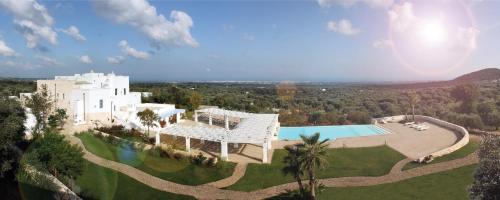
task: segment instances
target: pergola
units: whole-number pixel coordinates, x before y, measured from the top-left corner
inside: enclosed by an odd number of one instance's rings
[[[176,124],[172,126],[162,129],[162,133],[166,133],[172,135],[185,137],[186,141],[186,150],[190,152],[190,139],[192,138],[216,142],[220,142],[221,146],[221,159],[226,160],[228,159],[228,143],[243,143],[262,144],[263,152],[263,157],[262,161],[267,164],[268,160],[268,152],[271,148],[271,139],[278,133],[279,129],[278,114],[257,114],[226,110],[217,108],[205,108],[207,109],[196,110],[194,114],[195,124],[191,125]],[[225,128],[212,125],[212,117],[224,117]],[[229,128],[229,118],[238,118],[240,122],[232,129]],[[203,114],[208,115],[208,125],[204,123],[198,122],[198,118],[199,114]],[[157,135],[157,144],[159,144],[159,132]]]

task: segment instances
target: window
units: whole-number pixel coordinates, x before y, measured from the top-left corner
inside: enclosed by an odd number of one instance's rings
[[[119,89],[115,88],[115,97],[118,93],[118,90]]]
[[[102,110],[103,106],[103,101],[101,98],[99,101],[99,108],[101,108]]]
[[[123,94],[126,95],[126,88],[123,89]]]

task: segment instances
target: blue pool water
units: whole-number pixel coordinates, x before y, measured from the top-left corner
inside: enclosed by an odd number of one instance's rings
[[[300,135],[311,135],[317,132],[321,133],[320,138],[321,140],[326,139],[334,140],[338,138],[353,137],[364,136],[385,134],[386,132],[381,128],[374,125],[340,125],[336,126],[316,126],[294,127],[281,127],[278,138],[281,140],[300,140]]]

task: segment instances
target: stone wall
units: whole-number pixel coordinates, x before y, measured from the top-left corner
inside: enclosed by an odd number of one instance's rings
[[[435,157],[433,158],[438,157],[449,154],[459,149],[468,144],[469,140],[469,134],[467,130],[464,127],[453,124],[445,121],[430,117],[426,116],[416,115],[415,117],[416,121],[425,121],[430,122],[437,125],[454,131],[461,135],[461,138],[453,145],[447,148],[431,153],[430,156]],[[424,157],[417,159],[422,161]]]

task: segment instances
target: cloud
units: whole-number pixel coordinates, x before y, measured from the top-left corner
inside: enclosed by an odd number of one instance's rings
[[[2,40],[0,40],[0,55],[4,56],[9,57],[17,55],[15,51],[13,49],[6,45],[4,41]]]
[[[477,46],[476,39],[480,31],[478,29],[471,27],[468,28],[458,27],[457,34],[455,40],[456,40],[455,44],[456,46],[455,47],[456,49],[475,50]]]
[[[255,39],[256,38],[252,35],[247,34],[245,33],[242,38],[243,40],[250,41],[254,41]]]
[[[121,64],[123,61],[124,63],[125,57],[121,56],[115,56],[113,57],[107,57],[107,62],[111,64]]]
[[[394,0],[317,0],[318,4],[322,7],[326,7],[326,8],[330,7],[334,5],[338,5],[346,7],[349,7],[359,3],[362,3],[367,5],[373,8],[389,8],[394,2]]]
[[[139,51],[129,46],[127,41],[125,40],[121,40],[118,45],[121,49],[122,52],[128,56],[139,59],[147,59],[149,58],[149,54],[147,52]]]
[[[71,26],[67,28],[69,29],[58,29],[58,31],[62,32],[74,39],[78,41],[86,41],[86,38],[82,35],[80,33],[78,28],[74,26]]]
[[[191,35],[190,31],[193,26],[193,20],[187,13],[180,11],[173,10],[170,14],[170,20],[166,19],[162,14],[157,13],[157,9],[145,0],[110,0],[104,1],[93,1],[94,6],[99,13],[109,19],[117,23],[130,25],[143,33],[153,41],[166,46],[182,46],[186,45],[192,47],[198,47],[198,43]]]
[[[13,61],[11,60],[7,60],[5,61],[0,61],[0,67],[13,67],[27,69],[34,69],[42,67],[40,64],[35,64],[28,62],[20,60]]]
[[[355,35],[359,33],[360,31],[360,30],[353,27],[350,21],[345,19],[341,19],[341,20],[337,22],[333,21],[329,21],[327,24],[327,29],[330,31],[339,33],[345,35]]]
[[[79,59],[80,62],[86,64],[92,64],[93,62],[91,58],[87,55],[82,55],[84,56],[80,56]]]
[[[2,0],[0,3],[0,8],[6,10],[14,16],[14,22],[16,30],[20,32],[26,40],[28,48],[34,48],[38,47],[41,39],[42,39],[53,45],[57,45],[57,33],[53,30],[52,26],[54,22],[53,18],[49,14],[46,8],[35,0]]]
[[[61,63],[56,60],[52,58],[46,57],[47,56],[36,55],[35,58],[36,58],[40,61],[41,61],[40,65],[47,66],[59,66],[63,64]]]
[[[399,33],[408,37],[413,36],[417,33],[420,33],[428,27],[433,22],[428,19],[421,18],[417,16],[414,12],[412,3],[408,2],[403,3],[398,5],[394,5],[388,12],[390,26],[392,31]],[[450,49],[455,50],[472,50],[476,49],[477,45],[476,40],[478,35],[480,31],[473,27],[449,26],[446,32],[448,34],[446,38],[448,40],[441,46],[446,46]]]
[[[393,45],[392,41],[387,39],[381,39],[376,41],[371,45],[374,47],[380,49],[391,48]]]

